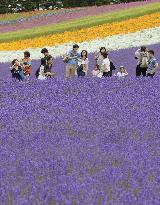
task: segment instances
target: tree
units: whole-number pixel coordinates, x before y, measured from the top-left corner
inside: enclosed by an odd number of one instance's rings
[[[17,10],[22,11],[20,10],[28,11],[32,10],[36,8],[39,9],[40,6],[43,5],[52,4],[50,5],[55,5],[59,2],[62,2],[65,8],[66,7],[79,7],[86,6],[101,5],[113,3],[118,2],[116,3],[125,2],[137,1],[135,0],[0,0],[0,13],[4,13],[11,12],[12,10],[12,8],[16,8],[19,7],[19,9]]]

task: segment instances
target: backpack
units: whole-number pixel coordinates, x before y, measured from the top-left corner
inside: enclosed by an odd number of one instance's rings
[[[148,66],[148,58],[146,53],[141,53],[141,57],[140,66],[142,68],[147,68]]]
[[[79,72],[83,71],[83,64],[81,64],[81,65],[77,67],[77,72]]]
[[[35,74],[36,78],[38,78],[40,70],[40,68],[37,69]]]
[[[112,61],[110,63],[110,68],[111,72],[112,70],[116,70],[116,68]]]

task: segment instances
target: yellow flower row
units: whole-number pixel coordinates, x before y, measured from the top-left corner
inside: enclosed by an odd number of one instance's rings
[[[120,34],[126,34],[134,32],[145,29],[152,28],[158,26],[160,26],[160,13],[155,13],[153,14],[147,15],[135,18],[120,22],[116,22],[108,24],[105,24],[88,28],[81,29],[74,31],[70,31],[59,34],[44,36],[32,39],[29,39],[12,42],[5,43],[1,43],[0,46],[0,50],[21,50],[29,48],[36,48],[46,46],[54,46],[62,44],[71,42],[75,42],[79,43],[85,41],[94,40],[94,39],[107,37]]]

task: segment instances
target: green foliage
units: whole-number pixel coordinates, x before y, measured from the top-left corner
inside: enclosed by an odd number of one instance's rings
[[[106,4],[117,3],[126,2],[137,1],[135,0],[1,0],[0,3],[0,13],[16,12],[25,11],[30,11],[34,9],[40,9],[38,8],[42,6],[42,7],[47,9],[49,5],[53,5],[56,7],[74,7],[91,6],[96,5],[98,6]],[[141,0],[136,0],[139,1]]]

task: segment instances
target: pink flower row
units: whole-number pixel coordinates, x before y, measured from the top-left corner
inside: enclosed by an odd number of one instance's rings
[[[51,24],[58,23],[71,20],[80,18],[86,16],[95,15],[110,12],[123,9],[127,9],[133,7],[135,7],[155,2],[159,2],[159,0],[145,0],[147,1],[142,1],[127,3],[126,5],[126,3],[111,5],[100,6],[100,7],[95,6],[91,7],[87,7],[84,9],[75,11],[75,9],[73,12],[65,13],[60,14],[48,17],[43,17],[39,19],[34,19],[30,21],[22,22],[17,23],[9,25],[4,25],[0,26],[0,32],[2,33],[14,31],[19,30],[30,29],[30,28],[42,26]]]

